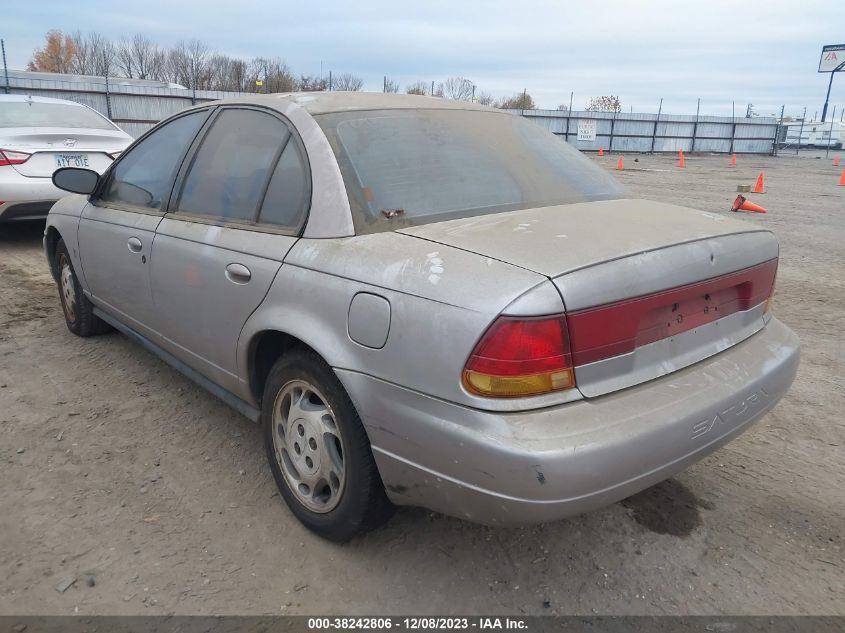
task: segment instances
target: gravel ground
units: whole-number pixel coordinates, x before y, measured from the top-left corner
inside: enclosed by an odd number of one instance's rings
[[[738,183],[750,184],[765,168],[768,192],[751,198],[770,211],[747,219],[773,229],[783,244],[774,312],[800,335],[804,358],[795,385],[779,406],[746,434],[677,477],[611,507],[567,521],[522,529],[487,529],[418,509],[402,509],[386,527],[342,547],[324,542],[303,529],[280,502],[262,453],[260,430],[123,336],[115,334],[82,341],[66,332],[55,290],[40,251],[41,224],[0,227],[0,614],[301,614],[305,613],[534,614],[845,614],[845,568],[842,539],[845,522],[845,281],[845,187],[836,187],[838,171],[824,158],[739,156],[739,167],[729,168],[725,156],[687,156],[686,170],[678,170],[672,157],[626,156],[626,170],[618,174],[634,196],[679,203],[719,213],[727,212]],[[611,170],[617,156],[593,157]]]

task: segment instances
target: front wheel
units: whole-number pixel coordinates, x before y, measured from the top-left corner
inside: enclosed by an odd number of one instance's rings
[[[268,458],[274,478],[283,498],[294,515],[307,527],[324,538],[342,542],[380,525],[392,515],[393,507],[387,498],[361,421],[351,401],[331,368],[313,352],[295,349],[278,360],[267,377],[262,408],[262,421]]]
[[[111,329],[109,325],[94,314],[93,305],[84,294],[75,272],[65,242],[60,239],[56,246],[54,263],[59,293],[65,319],[68,329],[73,333],[82,337],[87,337],[107,332]]]

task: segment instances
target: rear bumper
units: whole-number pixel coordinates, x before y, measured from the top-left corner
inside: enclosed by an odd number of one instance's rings
[[[799,343],[794,333],[773,318],[763,330],[728,350],[673,374],[609,395],[530,412],[508,414],[480,411],[445,402],[358,373],[336,370],[357,407],[369,435],[378,467],[391,499],[399,505],[417,505],[476,522],[494,525],[513,525],[546,522],[581,513],[618,501],[665,479],[691,465],[741,433],[772,408],[792,384],[799,362]]]
[[[13,170],[5,168],[0,168],[0,211],[0,222],[20,220],[45,219],[53,203],[67,194],[54,186],[50,178],[32,177],[26,177]]]

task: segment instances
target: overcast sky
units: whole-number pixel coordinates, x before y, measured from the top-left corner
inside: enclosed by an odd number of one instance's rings
[[[149,0],[126,2],[115,0],[1,0],[0,37],[5,38],[9,68],[23,69],[47,30],[97,30],[116,39],[139,32],[166,46],[191,37],[201,39],[217,51],[240,57],[281,56],[297,74],[352,72],[364,78],[366,90],[381,90],[383,74],[405,85],[417,80],[440,81],[450,76],[467,76],[482,90],[499,97],[527,89],[541,108],[554,108],[568,101],[574,90],[574,109],[581,109],[591,95],[618,94],[626,110],[654,112],[662,96],[665,112],[694,113],[697,97],[702,99],[702,113],[729,114],[734,99],[739,115],[750,101],[760,115],[769,115],[786,105],[787,114],[799,114],[806,105],[810,116],[822,108],[829,75],[816,73],[822,44],[845,43],[845,4],[839,0],[747,2],[736,0],[683,1],[639,1],[600,0],[595,2],[468,0],[352,0],[272,1],[268,0]],[[837,105],[836,121],[845,102],[845,75],[835,78],[830,106]]]

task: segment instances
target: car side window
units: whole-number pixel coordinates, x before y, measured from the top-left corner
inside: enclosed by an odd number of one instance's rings
[[[175,211],[195,215],[252,222],[256,221],[261,200],[276,157],[290,135],[287,126],[277,117],[257,110],[241,109],[225,109],[220,113],[203,139],[184,180]]]
[[[156,209],[160,209],[172,186],[173,178],[186,149],[193,140],[207,115],[207,111],[197,111],[175,119],[164,124],[151,133],[123,156],[110,172],[109,179],[98,199],[104,203],[117,203]]]
[[[302,225],[310,200],[310,190],[309,175],[302,151],[295,139],[290,138],[275,168],[266,193],[258,221],[263,224],[270,224],[295,229]]]

